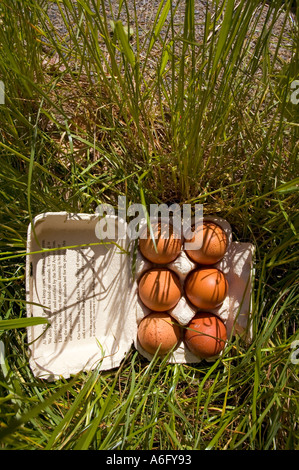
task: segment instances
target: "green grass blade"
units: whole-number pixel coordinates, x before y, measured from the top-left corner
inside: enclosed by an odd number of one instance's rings
[[[171,0],[166,0],[166,1],[163,7],[164,0],[161,0],[161,1],[158,8],[155,20],[155,25],[151,39],[148,50],[148,52],[150,52],[154,45],[162,29],[162,28],[166,21],[167,16],[169,12],[171,3]]]
[[[33,317],[31,318],[22,318],[14,319],[0,320],[0,331],[4,331],[11,330],[18,328],[24,328],[36,325],[45,324],[49,324],[49,322],[46,318],[40,317]]]
[[[131,65],[133,69],[135,65],[135,56],[129,42],[129,35],[125,33],[124,27],[121,21],[120,20],[115,22],[115,30],[121,46],[121,49],[125,55],[130,65]]]

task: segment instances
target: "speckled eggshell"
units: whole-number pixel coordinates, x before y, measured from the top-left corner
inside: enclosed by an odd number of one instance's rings
[[[185,287],[185,293],[190,302],[198,308],[202,310],[207,310],[214,309],[223,303],[228,291],[228,283],[223,273],[219,270],[215,268],[200,268],[193,271],[187,276],[184,287]]]
[[[176,233],[172,224],[169,224],[163,221],[152,223],[152,229],[155,242],[155,246],[149,231],[148,227],[144,227],[140,234],[139,243],[139,250],[146,259],[155,264],[168,264],[175,260],[180,254],[182,246],[182,239],[180,235]]]
[[[164,312],[152,312],[141,320],[138,328],[137,337],[141,347],[150,354],[153,355],[157,352],[158,355],[165,355],[173,349],[181,339],[181,328],[170,315]]]
[[[152,268],[145,272],[139,280],[138,289],[139,296],[144,305],[154,311],[159,312],[163,312],[174,308],[181,296],[181,284],[177,274],[166,268]]]
[[[219,317],[209,312],[200,312],[195,315],[186,328],[184,334],[184,341],[189,350],[196,356],[202,358],[210,358],[219,355],[222,350],[224,349],[227,338],[227,333],[225,325]]]
[[[195,238],[196,234],[201,235],[202,237],[202,247],[195,249],[187,249],[186,251],[191,260],[199,264],[207,265],[211,265],[215,264],[221,260],[225,254],[228,246],[228,241],[227,236],[225,232],[220,226],[208,220],[204,220],[203,224],[199,225],[195,228],[195,233],[191,239],[186,239],[186,243],[195,243]]]

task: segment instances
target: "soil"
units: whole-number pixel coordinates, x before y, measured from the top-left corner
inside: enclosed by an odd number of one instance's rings
[[[134,16],[134,2],[136,5],[136,14],[139,28],[138,33],[140,43],[148,40],[149,32],[154,23],[160,2],[159,0],[153,0],[150,2],[147,0],[140,0],[136,1],[130,0],[124,1],[120,13],[118,9],[119,2],[108,0],[104,0],[105,9],[108,21],[120,19],[124,25],[127,25],[134,31],[135,27]],[[284,29],[284,37],[279,49],[279,58],[283,61],[288,62],[291,56],[290,47],[292,31],[294,28],[295,18],[293,14],[288,15],[286,26],[284,27],[284,23],[286,15],[285,9],[282,7],[269,42],[270,51],[275,52],[277,42],[282,28]],[[197,41],[200,41],[203,35],[206,10],[207,7],[213,16],[212,3],[204,0],[197,0],[195,3],[195,36]],[[57,4],[50,2],[48,9],[48,13],[57,33],[67,41],[68,34],[67,29],[59,10]],[[182,33],[184,25],[185,6],[185,2],[178,0],[173,0],[172,8],[175,13],[175,29],[178,36]],[[256,37],[253,41],[258,40],[267,19],[268,6],[264,5],[261,17],[256,28]],[[133,34],[131,41],[132,49],[136,44],[136,34]],[[74,11],[79,12],[75,1],[73,0]],[[130,18],[131,20],[128,25],[128,11]],[[218,30],[221,26],[221,20],[218,23]],[[127,13],[125,4],[129,5]],[[112,11],[110,10],[110,3],[112,4]],[[171,12],[167,15],[170,19]],[[71,24],[72,28],[77,25]],[[94,8],[90,7],[91,11]]]

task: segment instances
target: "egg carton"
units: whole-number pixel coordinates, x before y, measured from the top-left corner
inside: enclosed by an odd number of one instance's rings
[[[61,377],[67,378],[83,370],[90,370],[97,366],[102,370],[108,370],[119,366],[133,345],[146,359],[151,360],[152,356],[142,349],[137,338],[138,324],[149,312],[138,297],[138,279],[147,269],[156,266],[145,259],[138,250],[134,255],[133,246],[129,236],[105,239],[103,243],[98,238],[97,225],[99,221],[97,214],[72,214],[64,212],[47,212],[37,216],[28,227],[27,242],[26,285],[27,317],[45,317],[50,325],[38,324],[27,328],[31,368],[35,376],[51,380]],[[214,266],[224,273],[228,282],[228,294],[221,306],[211,311],[220,317],[226,325],[228,336],[239,333],[249,342],[253,336],[249,320],[253,254],[255,249],[252,244],[233,241],[231,228],[228,222],[218,217],[209,216],[203,219],[215,222],[223,228],[228,238],[228,247],[224,258]],[[183,294],[177,305],[169,313],[181,326],[186,326],[198,310],[192,307]],[[182,246],[182,251],[175,261],[166,265],[178,275],[182,286],[188,273],[198,266],[189,259]],[[202,360],[193,355],[181,341],[169,357],[169,363],[197,363]],[[126,221],[114,216],[106,216],[106,220],[116,228],[116,234],[128,233]],[[135,271],[132,271],[133,258],[136,254]]]
[[[234,334],[243,335],[248,342],[252,337],[252,328],[249,322],[250,303],[251,299],[252,265],[254,250],[253,244],[241,242],[233,242],[231,226],[226,220],[217,216],[205,216],[204,221],[214,222],[224,230],[227,238],[227,249],[223,258],[211,267],[219,269],[224,274],[228,284],[228,293],[222,304],[214,309],[209,309],[210,312],[221,318],[227,328],[227,338]],[[184,283],[189,273],[202,265],[192,261],[184,250],[184,244],[182,244],[181,254],[172,262],[164,265],[149,262],[138,250],[136,264],[136,279],[135,292],[138,297],[138,281],[145,272],[152,268],[164,266],[173,271],[179,277],[182,295],[175,307],[167,312],[182,326],[187,326],[199,310],[189,302],[184,293]],[[197,363],[202,360],[191,352],[184,342],[183,337],[169,357],[169,363]],[[145,316],[149,314],[151,310],[144,305],[139,298],[136,309],[136,316],[138,325]],[[150,360],[154,357],[143,349],[136,336],[133,344],[143,356]],[[212,362],[215,357],[206,360]]]

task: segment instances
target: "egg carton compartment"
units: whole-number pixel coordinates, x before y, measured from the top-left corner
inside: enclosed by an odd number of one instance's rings
[[[222,304],[216,308],[207,310],[219,317],[225,323],[228,339],[232,334],[246,335],[246,340],[250,341],[252,337],[252,330],[249,320],[251,293],[251,277],[254,249],[251,243],[237,242],[232,241],[232,230],[230,224],[225,220],[217,216],[204,216],[204,221],[212,222],[220,226],[226,234],[227,240],[227,248],[223,258],[218,262],[211,266],[218,269],[224,274],[228,284],[228,292]],[[180,280],[182,295],[176,306],[172,309],[167,311],[182,327],[186,327],[195,315],[200,310],[189,302],[184,292],[184,286],[186,278],[191,271],[204,266],[192,261],[185,252],[183,243],[179,256],[173,261],[163,265],[150,262],[138,250],[136,260],[136,296],[138,296],[138,281],[146,271],[163,266],[176,274]],[[184,342],[182,333],[182,338],[169,356],[169,363],[197,363],[203,360],[192,353]],[[139,298],[136,309],[138,326],[144,317],[151,312]],[[135,348],[150,361],[153,356],[143,349],[136,336],[134,342]],[[213,361],[215,357],[206,360]]]
[[[128,228],[126,222],[113,216],[106,216],[116,234],[116,239],[113,234],[101,244],[98,237],[97,226],[99,220],[97,214],[72,214],[64,212],[48,212],[37,216],[29,226],[27,236],[26,283],[27,317],[44,317],[49,321],[49,325],[42,324],[32,326],[27,328],[31,368],[35,376],[50,380],[54,380],[62,376],[66,378],[83,370],[89,370],[97,366],[102,370],[108,370],[119,366],[133,344],[142,355],[150,360],[152,356],[142,350],[137,341],[138,326],[142,318],[151,311],[140,302],[137,290],[137,282],[143,272],[153,266],[138,251],[136,262],[136,273],[132,274],[132,244],[129,236],[122,238],[121,234],[126,233]],[[226,274],[229,285],[228,295],[219,309],[214,312],[223,319],[229,332],[243,333],[247,331],[247,338],[251,338],[251,332],[248,328],[248,317],[250,306],[251,277],[253,245],[245,243],[231,242],[225,256],[219,264],[219,268]],[[171,313],[174,319],[183,326],[187,324],[197,311],[182,297]],[[178,274],[182,284],[189,271],[196,266],[182,250],[177,259],[167,266]],[[170,358],[170,362],[199,362],[200,359],[187,350],[181,341]],[[229,234],[230,227],[226,225],[226,229]]]

